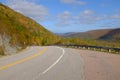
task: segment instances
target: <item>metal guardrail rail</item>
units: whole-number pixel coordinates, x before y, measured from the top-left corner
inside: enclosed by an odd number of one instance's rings
[[[62,46],[76,48],[87,49],[92,50],[90,49],[94,50],[98,50],[103,52],[106,51],[110,53],[120,53],[120,48],[114,48],[101,46],[93,46],[85,45],[81,45],[67,44],[61,44],[57,46]]]

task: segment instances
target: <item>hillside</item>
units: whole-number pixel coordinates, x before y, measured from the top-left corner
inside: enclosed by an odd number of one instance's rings
[[[85,32],[69,33],[66,33],[61,35],[61,36],[66,37],[77,37],[87,39],[103,39],[101,40],[106,39],[106,40],[109,39],[120,39],[120,28],[116,29],[107,29],[93,30]]]
[[[110,31],[106,34],[100,37],[99,39],[106,40],[108,39],[113,40],[119,40],[120,42],[120,28],[116,29]]]
[[[45,45],[54,43],[56,39],[56,36],[52,33],[39,24],[33,20],[17,12],[16,12],[8,7],[4,5],[1,2],[0,5],[0,45],[3,46],[4,44],[5,49],[9,51],[10,47],[12,49],[11,47],[20,48],[20,47],[22,48],[29,45]],[[9,44],[9,48],[8,46]],[[12,51],[14,51],[13,49]]]

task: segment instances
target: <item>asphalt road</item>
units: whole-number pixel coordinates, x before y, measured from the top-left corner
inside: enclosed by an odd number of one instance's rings
[[[71,49],[62,48],[58,47],[39,47],[32,46],[27,49],[23,51],[18,54],[1,58],[0,59],[0,80],[84,80],[84,66],[83,61],[79,54]]]

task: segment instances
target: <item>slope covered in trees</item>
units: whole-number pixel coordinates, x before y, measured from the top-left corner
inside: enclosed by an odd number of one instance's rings
[[[10,38],[10,44],[13,45],[18,45],[23,46],[24,44],[29,45],[45,45],[50,44],[55,42],[56,38],[56,36],[52,33],[39,24],[37,23],[33,20],[17,12],[16,12],[8,7],[0,3],[0,33],[1,35],[5,34],[9,36],[10,36],[11,40]]]

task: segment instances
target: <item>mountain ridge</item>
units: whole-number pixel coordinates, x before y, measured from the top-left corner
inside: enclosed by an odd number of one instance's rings
[[[67,38],[67,37],[71,37],[71,38],[75,37],[87,39],[95,39],[106,40],[104,39],[108,40],[106,39],[112,39],[112,36],[111,38],[108,38],[108,35],[110,37],[110,35],[113,36],[116,36],[118,40],[119,37],[120,39],[120,28],[116,28],[112,29],[102,29],[92,30],[84,32],[73,32],[65,33],[59,36],[61,36]],[[117,31],[117,32],[116,33],[116,31]],[[59,34],[58,33],[58,35],[59,35]],[[114,38],[115,38],[116,37],[114,37]]]

